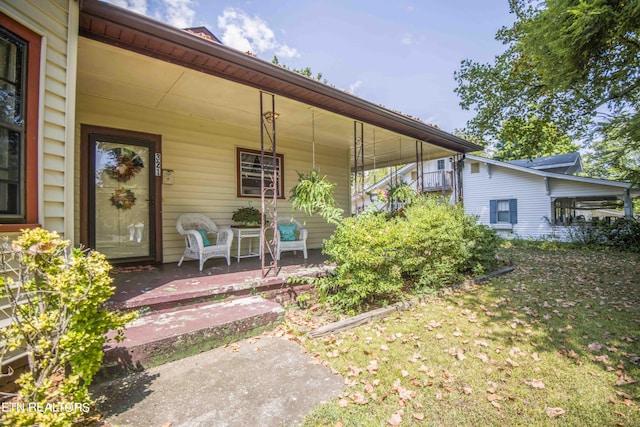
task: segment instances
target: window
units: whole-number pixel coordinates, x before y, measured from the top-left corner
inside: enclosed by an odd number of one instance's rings
[[[0,231],[16,231],[27,226],[35,226],[38,218],[37,212],[38,200],[37,144],[40,48],[40,37],[31,31],[0,13]]]
[[[261,155],[260,151],[237,148],[237,197],[248,197],[261,198]],[[274,160],[272,154],[265,153],[264,184],[265,188],[273,187],[275,177],[278,184],[277,193],[277,198],[284,198],[284,185],[282,173],[284,165],[283,154],[276,154],[275,165],[272,164]],[[266,196],[272,196],[274,191],[268,190]]]
[[[437,170],[440,171],[445,169],[445,161],[444,159],[440,159],[438,160],[437,161]]]
[[[474,174],[480,172],[480,164],[477,162],[475,162],[470,164],[470,173]]]
[[[577,219],[576,212],[576,199],[560,198],[553,201],[553,224],[558,225],[568,225],[572,223]]]
[[[490,224],[517,224],[517,199],[505,199],[501,200],[490,200]]]

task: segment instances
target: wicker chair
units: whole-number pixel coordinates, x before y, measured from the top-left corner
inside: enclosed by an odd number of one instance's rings
[[[276,227],[276,240],[277,244],[276,255],[277,259],[280,260],[281,253],[285,251],[294,251],[295,254],[297,250],[302,250],[304,255],[304,259],[307,259],[307,250],[306,241],[308,233],[308,230],[301,225],[303,224],[292,218],[284,219],[278,220],[278,227]],[[295,230],[293,233],[294,240],[283,240],[283,235],[282,237],[280,226],[291,226],[295,224]]]
[[[233,238],[233,233],[231,229],[224,229],[218,228],[214,222],[205,215],[196,213],[187,213],[179,216],[176,222],[176,227],[179,233],[184,236],[186,248],[178,264],[180,266],[185,258],[191,258],[199,260],[199,270],[202,271],[204,262],[209,259],[215,257],[224,257],[227,261],[227,265],[230,265],[230,250]]]

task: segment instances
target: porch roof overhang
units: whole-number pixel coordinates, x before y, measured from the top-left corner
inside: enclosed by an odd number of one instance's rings
[[[144,16],[98,0],[82,0],[80,10],[79,33],[83,37],[213,76],[276,95],[356,121],[362,122],[382,131],[377,134],[381,136],[377,149],[381,154],[377,161],[371,154],[371,137],[365,143],[365,168],[371,168],[375,164],[379,167],[416,161],[415,151],[411,146],[414,141],[420,141],[432,148],[428,150],[430,158],[446,156],[456,153],[466,153],[482,149],[482,147],[420,121],[268,62],[223,45],[210,41]],[[409,142],[409,149],[401,147],[397,154],[397,140],[393,139],[396,134]],[[344,146],[349,147],[354,141],[344,137]]]

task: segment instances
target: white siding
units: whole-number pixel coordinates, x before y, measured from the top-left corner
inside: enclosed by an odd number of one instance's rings
[[[616,196],[620,198],[624,196],[626,190],[624,188],[576,181],[561,180],[550,178],[550,188],[551,196],[555,198],[564,197],[581,197],[604,196]]]
[[[248,205],[250,200],[254,207],[259,207],[260,199],[236,198],[236,147],[259,149],[259,128],[249,129],[233,127],[221,122],[145,108],[121,102],[79,94],[76,121],[76,158],[79,159],[81,124],[109,127],[162,135],[163,169],[174,169],[174,185],[163,184],[162,193],[163,262],[176,262],[184,249],[184,241],[175,228],[175,219],[183,212],[198,212],[206,214],[220,226],[231,225],[232,212],[239,207]],[[343,208],[348,209],[349,199],[348,151],[316,145],[316,164],[322,174],[327,175],[329,180],[336,183],[336,199]],[[308,173],[312,166],[311,146],[287,138],[285,132],[279,132],[277,144],[277,152],[284,155],[285,196],[297,181],[298,177],[296,171]],[[333,228],[320,218],[306,218],[306,226],[309,230],[308,244],[309,248],[320,248],[323,240],[332,233]],[[279,216],[291,215],[290,202],[284,200],[278,203]],[[75,165],[76,172],[75,193],[79,201],[80,167],[78,159]],[[80,203],[76,203],[75,218],[79,218]],[[80,223],[76,220],[76,236],[79,236]],[[305,220],[300,213],[295,213],[296,218]]]
[[[39,220],[44,228],[65,234],[65,206],[73,203],[72,199],[60,198],[64,193],[66,174],[72,171],[65,171],[65,158],[68,152],[67,146],[73,147],[66,142],[73,134],[67,132],[68,123],[73,123],[73,109],[69,107],[69,89],[67,71],[74,66],[76,52],[72,49],[68,54],[69,38],[77,37],[77,20],[78,6],[77,1],[54,0],[3,0],[0,4],[0,11],[42,36],[43,55],[41,61],[40,112],[39,137],[39,175],[41,181],[39,187]]]
[[[551,234],[551,228],[548,222],[551,216],[551,198],[546,193],[545,178],[493,165],[489,165],[479,161],[479,173],[470,173],[473,161],[469,159],[464,161],[463,176],[464,209],[467,214],[477,216],[480,223],[490,226],[489,200],[517,199],[518,218],[511,231],[500,230],[498,233],[506,237],[541,238]]]

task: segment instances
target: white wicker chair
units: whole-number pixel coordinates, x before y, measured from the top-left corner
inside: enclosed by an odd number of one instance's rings
[[[199,260],[199,270],[202,271],[204,262],[209,259],[215,257],[224,257],[227,261],[227,265],[230,265],[230,250],[233,238],[233,233],[230,228],[226,229],[218,228],[214,222],[205,215],[196,213],[187,213],[179,216],[176,222],[176,227],[179,233],[184,236],[186,248],[178,264],[179,267],[185,258],[191,258]],[[204,246],[202,234],[197,230],[203,230],[211,242],[211,246]]]
[[[294,255],[297,250],[302,250],[304,255],[304,259],[307,259],[307,250],[306,241],[308,233],[307,229],[303,227],[301,223],[292,218],[282,219],[278,220],[278,225],[289,224],[296,224],[296,240],[290,241],[283,241],[281,238],[280,231],[276,226],[276,241],[277,243],[276,256],[280,261],[281,253],[287,251],[294,251]]]

